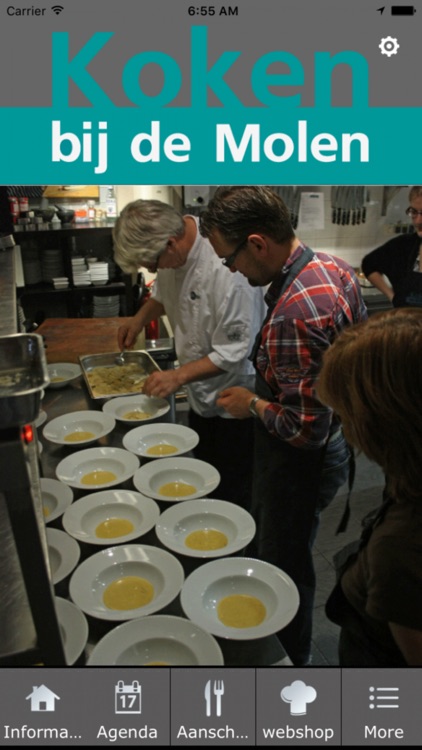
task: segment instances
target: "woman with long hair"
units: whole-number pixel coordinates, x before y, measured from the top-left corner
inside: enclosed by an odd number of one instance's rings
[[[370,527],[364,532],[359,549],[344,571],[327,604],[326,610],[329,617],[341,626],[339,652],[340,666],[422,666],[422,398],[422,308],[399,308],[372,316],[367,322],[346,328],[325,354],[318,387],[319,398],[340,416],[346,438],[369,458],[381,465],[387,478],[383,505]]]

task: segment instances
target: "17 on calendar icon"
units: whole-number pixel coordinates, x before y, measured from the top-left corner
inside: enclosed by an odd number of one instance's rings
[[[141,714],[141,686],[138,681],[134,680],[131,684],[125,684],[123,680],[120,680],[115,686],[115,714]]]

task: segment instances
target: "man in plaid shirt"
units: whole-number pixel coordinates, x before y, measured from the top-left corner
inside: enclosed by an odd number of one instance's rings
[[[300,597],[299,610],[291,623],[277,634],[293,663],[298,666],[309,664],[310,656],[315,575],[312,558],[312,545],[316,534],[319,512],[332,498],[348,476],[348,452],[338,419],[318,400],[315,390],[324,352],[344,327],[365,320],[367,316],[358,281],[352,268],[342,260],[324,253],[315,253],[299,241],[291,226],[289,212],[280,197],[270,188],[250,186],[225,186],[218,189],[200,219],[200,232],[209,238],[217,254],[231,272],[238,271],[247,277],[252,286],[269,286],[266,296],[268,312],[251,354],[257,371],[255,393],[243,387],[232,387],[221,392],[218,403],[236,418],[255,417],[254,448],[253,514],[257,524],[257,533],[249,553],[282,569],[296,582]]]

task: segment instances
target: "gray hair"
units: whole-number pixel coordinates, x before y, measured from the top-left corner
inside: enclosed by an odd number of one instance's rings
[[[184,234],[184,225],[183,216],[171,206],[158,200],[136,200],[126,205],[117,220],[113,231],[114,251],[114,257],[116,262],[124,272],[129,273],[136,271],[140,266],[154,264],[165,247],[170,237],[178,237]]]

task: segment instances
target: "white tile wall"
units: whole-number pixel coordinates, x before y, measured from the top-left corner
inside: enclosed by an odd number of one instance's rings
[[[324,193],[325,201],[325,227],[320,230],[301,230],[299,224],[296,230],[298,237],[313,249],[334,254],[342,258],[355,268],[359,268],[364,255],[394,236],[394,224],[400,220],[407,224],[407,218],[404,212],[408,205],[408,185],[399,189],[387,206],[386,216],[382,216],[383,196],[384,186],[368,186],[366,189],[370,199],[366,204],[366,223],[357,225],[338,225],[332,223],[331,194],[331,186],[312,186],[312,190]],[[308,187],[302,189],[308,192]]]
[[[313,249],[334,254],[342,258],[355,268],[360,268],[361,262],[364,255],[390,238],[394,236],[394,225],[399,221],[407,223],[405,212],[408,205],[408,198],[409,186],[404,186],[396,191],[389,189],[390,194],[395,193],[387,205],[385,215],[382,215],[385,192],[384,186],[367,186],[366,193],[369,199],[366,205],[366,223],[357,225],[338,225],[332,223],[331,192],[331,186],[313,186],[300,188],[305,192],[314,191],[323,192],[325,199],[325,213],[324,228],[317,230],[301,230],[300,225],[296,229],[298,237]],[[116,186],[119,210],[128,202],[138,197],[160,197],[150,192],[166,186]],[[171,196],[180,200],[181,186],[172,186]],[[148,282],[152,279],[151,274],[145,273]],[[175,205],[175,201],[165,198]]]

